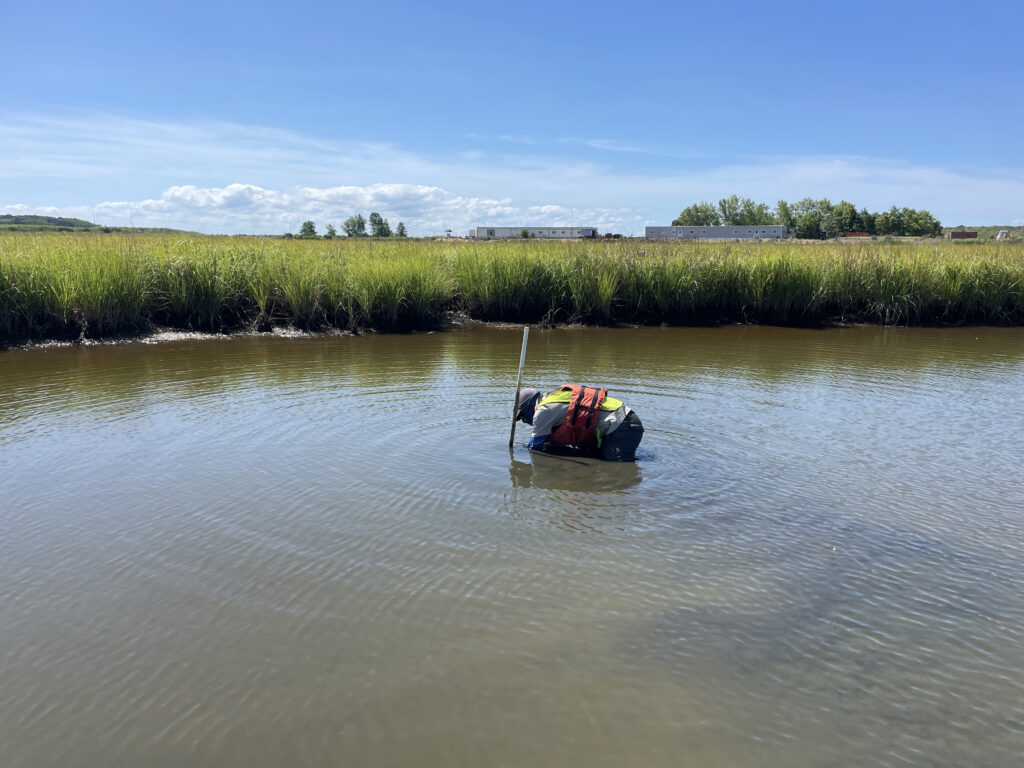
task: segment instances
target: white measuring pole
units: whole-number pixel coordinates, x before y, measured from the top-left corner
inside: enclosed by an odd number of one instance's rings
[[[522,374],[527,346],[528,334],[529,330],[528,326],[524,326],[522,347],[512,412],[512,421],[509,442],[509,447],[513,446],[515,432],[517,420],[516,417],[521,386]]]

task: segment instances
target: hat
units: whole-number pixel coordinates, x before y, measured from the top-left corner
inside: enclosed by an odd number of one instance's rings
[[[527,424],[532,425],[536,402],[540,395],[540,390],[529,388],[525,388],[520,390],[516,413],[516,418]]]

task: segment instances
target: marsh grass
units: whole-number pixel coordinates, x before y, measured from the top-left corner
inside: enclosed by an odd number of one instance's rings
[[[451,311],[480,319],[522,322],[647,323],[696,324],[735,321],[811,325],[845,322],[895,324],[1024,323],[1024,244],[850,244],[752,243],[553,242],[295,241],[255,238],[176,238],[161,235],[0,234],[0,340],[9,343],[30,339],[134,334],[153,326],[219,331],[287,324],[306,329],[336,328],[399,331],[439,327]]]

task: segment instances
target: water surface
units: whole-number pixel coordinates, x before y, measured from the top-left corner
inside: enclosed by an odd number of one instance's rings
[[[417,335],[288,339],[247,337],[0,352],[0,761],[5,766],[268,765],[1019,765],[1024,759],[1024,329],[828,329],[716,328],[531,331],[525,383],[544,389],[575,381],[602,384],[636,410],[648,428],[635,466],[531,456],[522,430],[510,455],[506,436],[521,334],[517,329],[479,329]]]

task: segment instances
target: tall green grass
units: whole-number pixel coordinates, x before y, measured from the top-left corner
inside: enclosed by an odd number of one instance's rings
[[[781,242],[746,243],[562,242],[289,241],[276,239],[199,237],[183,239],[159,235],[27,234],[0,234],[0,341],[134,334],[155,326],[212,331],[266,328],[279,323],[311,330],[330,328],[394,331],[439,327],[451,311],[481,319],[522,322],[647,323],[712,323],[732,321],[812,325],[841,321],[892,324],[1024,323],[1024,245],[1018,243],[978,244],[804,244]]]

